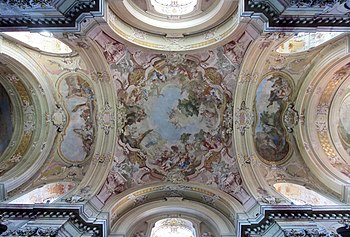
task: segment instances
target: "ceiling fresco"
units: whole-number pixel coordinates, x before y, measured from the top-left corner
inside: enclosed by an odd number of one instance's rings
[[[131,187],[151,182],[168,181],[179,183],[187,181],[201,183],[218,188],[230,194],[244,204],[250,197],[243,185],[233,152],[232,125],[233,109],[232,105],[236,83],[236,76],[239,66],[239,58],[233,49],[239,43],[233,42],[229,47],[221,48],[196,54],[155,54],[139,51],[127,51],[124,57],[117,63],[111,64],[111,70],[114,79],[118,101],[118,129],[120,133],[117,144],[117,149],[112,169],[101,191],[97,196],[103,204],[113,194],[117,194]],[[107,60],[111,57],[105,53]],[[232,64],[228,58],[237,63]]]
[[[11,139],[14,127],[13,125],[12,116],[12,109],[11,100],[8,94],[0,82],[0,135],[1,133],[0,140],[0,157],[9,144]]]
[[[257,89],[255,102],[256,106],[257,120],[255,128],[255,141],[257,152],[265,161],[272,162],[278,162],[283,160],[289,152],[290,146],[287,140],[287,130],[283,123],[283,114],[286,109],[289,102],[291,102],[291,95],[292,91],[291,84],[286,78],[278,75],[271,75],[261,81]]]
[[[146,12],[151,1],[125,0],[119,1],[93,1],[91,8],[104,16],[74,19],[88,10],[79,10],[71,19],[81,31],[52,32],[46,35],[51,49],[66,49],[66,51],[44,51],[34,34],[26,39],[39,44],[30,45],[0,32],[0,216],[12,223],[22,217],[34,227],[59,222],[60,231],[76,231],[72,236],[117,236],[136,237],[174,235],[176,227],[184,227],[182,234],[202,237],[227,236],[278,236],[293,227],[312,228],[319,224],[340,225],[349,220],[344,213],[349,213],[350,193],[350,120],[348,114],[350,106],[350,78],[349,35],[340,32],[266,32],[266,23],[274,17],[283,19],[270,7],[271,1],[200,0],[194,10],[181,18],[190,33],[169,25],[169,30],[162,33],[160,24],[148,29],[147,22],[132,18],[123,22],[131,13],[123,12],[129,5],[152,17],[152,12]],[[259,7],[267,7],[265,14],[274,13],[269,19],[255,17]],[[288,6],[280,8],[283,15],[296,10],[288,1],[284,1]],[[199,27],[191,26],[185,19],[193,16]],[[0,28],[11,23],[0,16]],[[81,0],[67,5],[84,6]],[[74,27],[68,22],[58,30]],[[168,21],[177,21],[175,15],[170,15]],[[215,7],[220,14],[211,17]],[[332,207],[318,206],[325,204],[336,204]],[[207,17],[207,21],[200,23],[201,17]],[[48,18],[46,9],[42,18]],[[51,10],[59,10],[55,4]],[[48,29],[55,23],[49,22]],[[27,27],[35,27],[38,22]]]
[[[94,140],[94,114],[95,110],[94,93],[88,82],[78,75],[79,76],[70,76],[62,80],[59,87],[59,91],[63,101],[63,107],[69,116],[68,124],[64,127],[58,127],[58,132],[63,132],[63,138],[60,147],[60,151],[65,158],[71,161],[83,161],[92,151]],[[62,120],[66,120],[65,116],[63,113],[63,109],[59,107],[52,119],[54,123],[60,123],[55,119]]]

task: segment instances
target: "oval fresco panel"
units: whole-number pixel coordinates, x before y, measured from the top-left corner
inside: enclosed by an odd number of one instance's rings
[[[63,137],[60,147],[60,151],[65,158],[71,161],[82,161],[89,156],[92,151],[95,133],[94,124],[95,124],[94,117],[95,108],[94,97],[94,93],[90,85],[83,79],[79,76],[69,76],[61,81],[59,87],[59,91],[63,99],[65,109],[69,115],[68,123],[64,130]]]
[[[272,75],[262,80],[257,89],[255,105],[256,107],[257,119],[255,129],[255,146],[260,157],[269,162],[278,162],[283,160],[287,155],[289,151],[289,144],[287,140],[287,131],[282,122],[282,116],[287,107],[292,92],[290,83],[287,79],[280,76]]]
[[[12,118],[12,111],[10,98],[6,91],[4,87],[0,84],[0,135],[0,156],[5,150],[9,144],[14,130]]]

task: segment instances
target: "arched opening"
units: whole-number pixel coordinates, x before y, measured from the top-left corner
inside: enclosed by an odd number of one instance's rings
[[[166,218],[156,222],[155,225],[152,230],[151,235],[150,237],[196,237],[196,233],[194,228],[192,222],[185,219],[179,218]]]
[[[183,15],[191,13],[194,9],[197,4],[198,0],[151,0],[151,3],[154,8],[155,11],[161,14],[168,15]]]

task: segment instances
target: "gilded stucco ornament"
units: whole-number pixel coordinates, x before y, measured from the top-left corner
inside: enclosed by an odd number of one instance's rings
[[[16,74],[9,73],[8,75],[7,73],[5,77],[12,83],[16,83],[20,81],[20,80],[17,76]]]

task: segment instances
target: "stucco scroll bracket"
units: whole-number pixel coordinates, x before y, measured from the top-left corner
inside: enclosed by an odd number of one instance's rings
[[[289,104],[286,111],[285,112],[283,116],[283,121],[286,128],[289,133],[292,133],[294,129],[294,127],[298,125],[300,116],[299,115],[298,111],[294,109],[294,104]]]
[[[244,135],[246,130],[250,128],[253,123],[254,119],[254,115],[251,109],[247,108],[244,101],[241,102],[241,106],[240,108],[236,110],[235,119],[236,128],[239,129],[240,132],[242,136]]]
[[[56,104],[56,106],[55,110],[51,116],[48,116],[47,121],[50,122],[56,127],[57,131],[58,132],[62,132],[64,127],[65,126],[67,121],[67,117],[63,109],[60,105]]]

